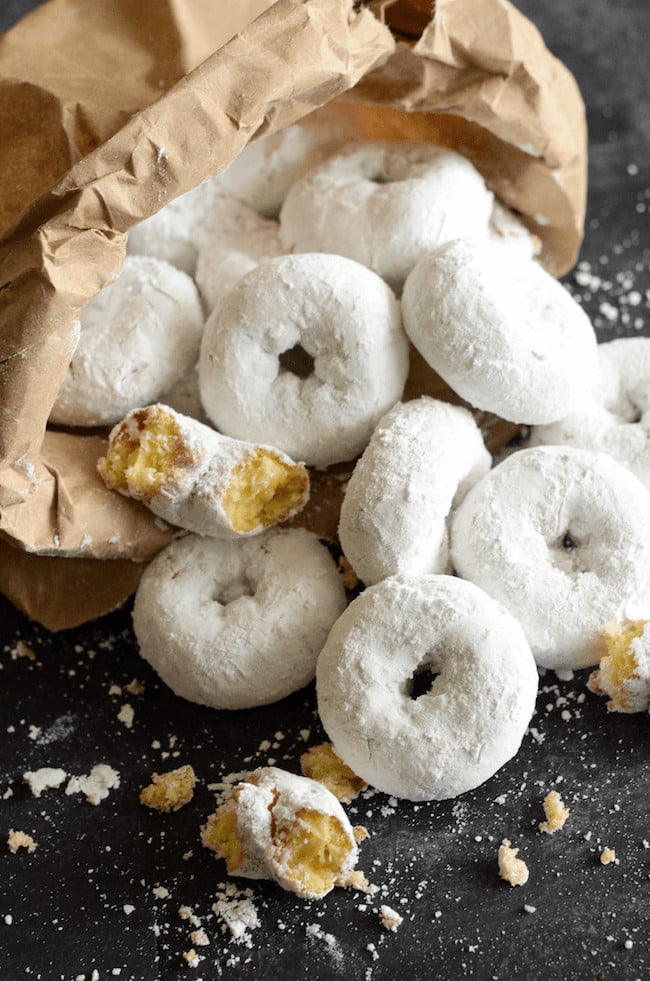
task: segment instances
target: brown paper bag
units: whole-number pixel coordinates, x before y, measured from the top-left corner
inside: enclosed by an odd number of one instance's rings
[[[474,162],[500,198],[518,211],[543,242],[543,262],[556,274],[573,264],[581,240],[586,188],[586,137],[583,105],[571,74],[547,51],[536,29],[505,0],[438,0],[432,21],[427,0],[353,5],[351,0],[246,0],[226,11],[208,0],[141,0],[136,9],[130,0],[52,0],[0,39],[0,136],[8,151],[1,162],[0,223],[25,208],[0,242],[0,536],[29,554],[20,563],[0,562],[0,588],[33,617],[44,620],[43,588],[25,589],[25,578],[47,579],[41,556],[54,558],[49,608],[61,577],[59,557],[144,561],[160,549],[172,534],[143,507],[105,491],[95,471],[102,437],[45,432],[47,418],[71,356],[73,330],[80,308],[120,269],[129,228],[202,180],[222,171],[252,138],[305,118],[305,125],[336,123],[342,132],[373,139],[430,140],[457,148]],[[128,589],[121,562],[102,562],[102,601],[93,585],[76,594],[74,615],[61,611],[56,627],[91,617],[121,600]],[[348,465],[315,479],[312,503],[300,522],[331,538]],[[421,360],[415,357],[406,396],[441,393],[441,382]],[[513,427],[486,419],[493,449],[505,442]]]

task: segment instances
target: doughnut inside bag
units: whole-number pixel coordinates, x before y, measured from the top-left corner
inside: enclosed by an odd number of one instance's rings
[[[505,0],[440,0],[435,6],[422,0],[354,4],[349,0],[248,0],[225,12],[219,5],[161,2],[142,5],[154,41],[146,48],[138,24],[120,20],[107,0],[98,0],[72,19],[68,0],[53,0],[8,33],[0,50],[0,83],[28,122],[24,141],[11,140],[11,119],[4,134],[6,173],[0,203],[0,405],[0,588],[21,610],[53,629],[67,628],[109,611],[133,591],[147,562],[170,541],[173,533],[140,504],[107,491],[95,467],[106,448],[105,431],[77,432],[45,427],[73,354],[80,309],[117,275],[124,259],[127,231],[182,194],[227,168],[249,141],[295,123],[339,133],[342,146],[351,140],[428,142],[456,149],[476,166],[500,201],[515,211],[542,243],[541,263],[556,276],[572,266],[581,240],[586,193],[586,136],[583,105],[572,75],[546,49],[536,29]],[[334,538],[343,481],[352,470],[353,461],[313,475],[311,505],[293,521],[329,539]],[[96,82],[76,91],[32,40],[46,29],[48,18],[69,18],[66,48],[56,56],[86,59],[85,71]],[[424,394],[456,399],[413,349],[404,399]],[[94,38],[110,6],[114,20],[114,66],[108,87]],[[492,450],[504,445],[514,427],[484,413],[480,421]]]

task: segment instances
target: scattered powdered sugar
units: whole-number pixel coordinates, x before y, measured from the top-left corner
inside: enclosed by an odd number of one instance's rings
[[[343,952],[336,937],[331,934],[326,932],[317,923],[313,923],[306,926],[305,931],[308,937],[321,942],[331,957],[334,964],[338,966],[342,965],[343,959]]]
[[[119,787],[120,781],[119,772],[107,764],[98,764],[92,768],[91,773],[79,777],[75,776],[71,777],[65,790],[66,796],[81,792],[85,794],[87,801],[93,805],[97,805],[108,796],[110,790]]]
[[[222,931],[228,930],[235,942],[249,948],[253,947],[250,932],[260,925],[257,910],[252,899],[254,894],[252,889],[239,890],[233,883],[221,883],[218,891],[216,900],[212,905],[212,909],[223,921]]]

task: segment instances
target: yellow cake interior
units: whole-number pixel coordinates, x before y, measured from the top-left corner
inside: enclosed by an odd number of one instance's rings
[[[228,872],[233,875],[242,863],[244,857],[242,843],[237,831],[237,821],[236,798],[231,798],[229,804],[219,810],[210,817],[202,833],[202,841],[205,846],[215,851],[217,857],[225,859]]]
[[[163,812],[176,811],[192,799],[196,780],[192,766],[187,765],[163,774],[154,774],[151,784],[141,790],[140,795],[140,802],[144,805]]]
[[[346,865],[352,846],[350,840],[337,818],[312,810],[302,809],[296,815],[297,819],[290,829],[282,834],[281,843],[283,870],[298,894],[307,893],[319,896],[329,892]]]
[[[599,669],[591,674],[588,685],[591,690],[599,694],[607,694],[611,700],[607,707],[614,711],[625,711],[628,707],[628,695],[625,688],[626,682],[637,676],[637,663],[635,653],[631,646],[633,640],[642,636],[647,620],[636,620],[607,626],[604,632],[606,647],[606,653],[600,661]]]
[[[249,532],[260,527],[270,527],[282,521],[305,504],[310,479],[306,470],[302,465],[287,463],[271,450],[258,448],[246,456],[233,472],[231,480],[223,498],[223,508],[232,528],[239,532]]]
[[[300,758],[302,774],[321,783],[340,801],[349,802],[367,787],[367,783],[360,778],[338,757],[330,743],[326,743],[313,747]]]

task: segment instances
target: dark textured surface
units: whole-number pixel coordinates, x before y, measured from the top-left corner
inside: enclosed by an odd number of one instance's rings
[[[269,883],[251,884],[261,923],[248,950],[225,937],[211,907],[224,870],[198,843],[198,830],[214,803],[206,786],[226,772],[273,759],[294,770],[301,750],[319,740],[312,689],[266,709],[229,715],[198,708],[173,697],[137,656],[126,610],[75,632],[54,636],[31,625],[0,600],[0,843],[12,827],[32,834],[39,845],[34,855],[0,850],[0,978],[60,979],[120,977],[121,981],[232,978],[250,979],[343,978],[385,981],[403,975],[415,978],[642,979],[649,977],[650,852],[642,842],[650,837],[648,817],[650,728],[647,717],[608,716],[603,703],[585,690],[585,671],[562,683],[551,674],[542,679],[537,713],[518,757],[480,789],[451,802],[422,805],[392,802],[380,794],[354,802],[353,821],[366,824],[372,835],[362,846],[361,866],[383,892],[373,900],[341,890],[319,903],[303,903]],[[567,281],[594,317],[601,339],[648,330],[647,210],[650,182],[646,163],[648,138],[647,7],[645,0],[527,3],[519,5],[538,24],[552,50],[574,70],[587,103],[590,126],[591,190],[583,266]],[[120,771],[122,783],[96,808],[58,788],[35,800],[21,781],[24,771],[50,765],[78,775],[105,761]],[[151,773],[189,761],[202,781],[192,803],[176,814],[162,815],[140,808],[136,795]],[[508,887],[496,876],[496,850],[504,835],[519,847],[530,868],[530,882],[519,890]],[[556,786],[573,812],[565,830],[552,837],[537,833],[543,796]],[[196,950],[205,958],[195,971],[182,962],[191,927],[176,912],[183,903],[195,908],[212,943]],[[384,933],[373,910],[381,901],[401,910],[406,920],[396,935]],[[34,4],[3,0],[0,29]],[[125,686],[134,676],[146,682],[145,695],[109,694],[110,685]],[[602,867],[597,857],[603,844],[615,848],[621,864]],[[134,727],[128,730],[116,717],[125,701],[135,709]],[[15,644],[22,637],[38,659],[17,656]],[[312,923],[333,936],[333,943],[306,933]],[[165,886],[170,897],[158,899],[151,890]],[[259,751],[263,739],[279,745]],[[299,732],[311,728],[306,744]]]

